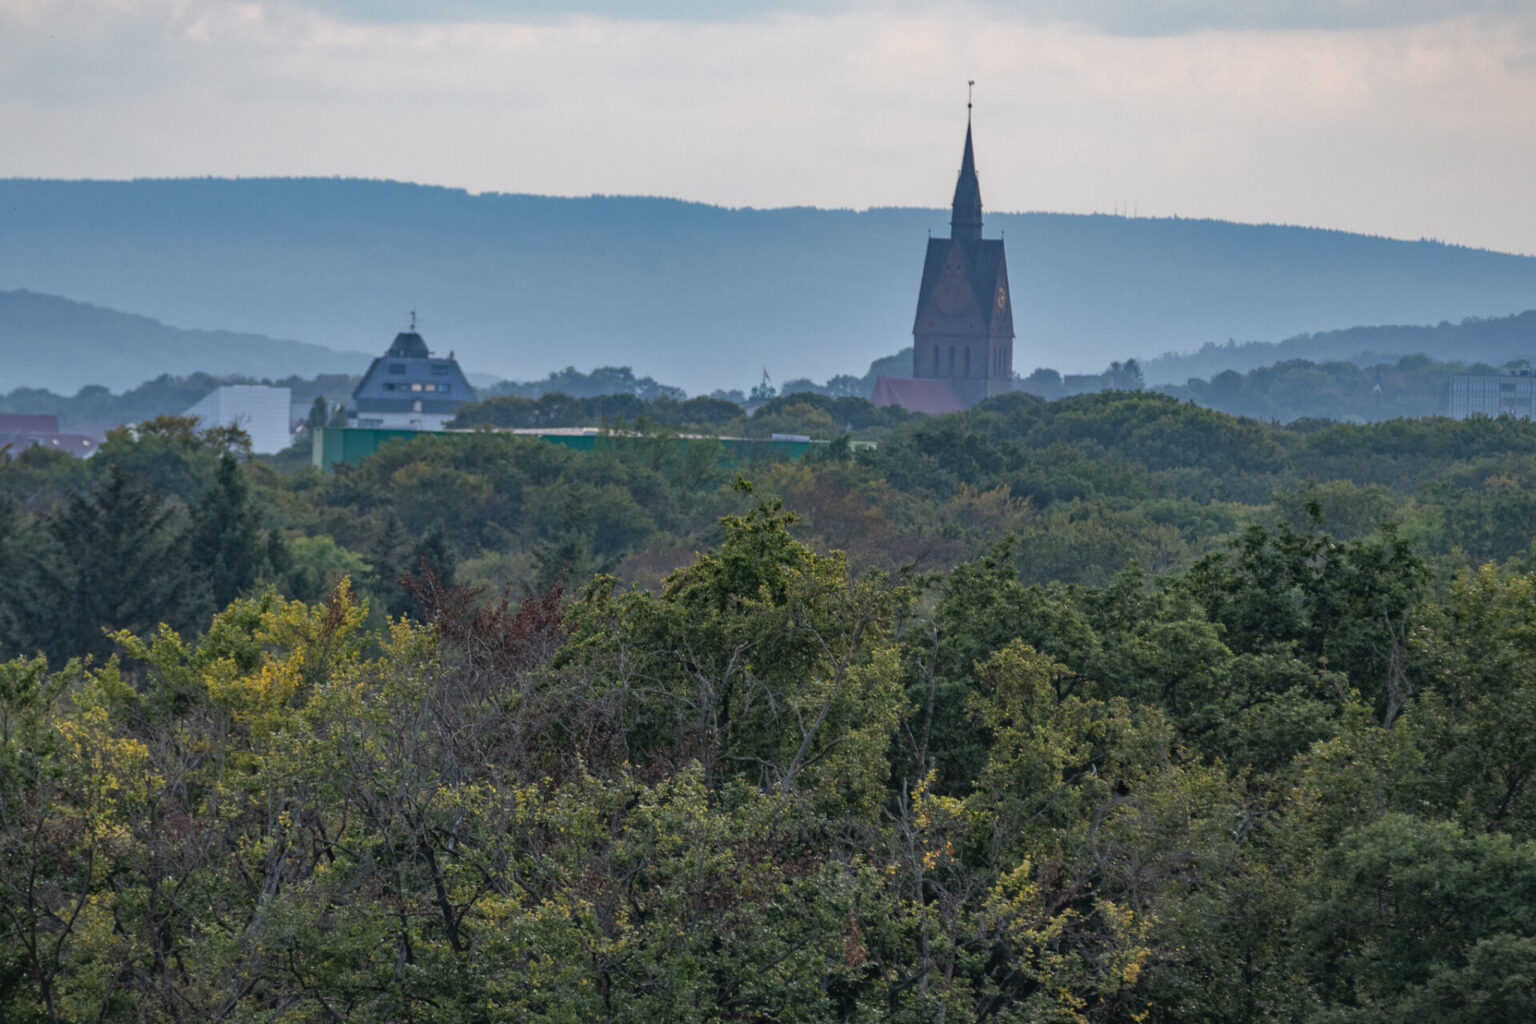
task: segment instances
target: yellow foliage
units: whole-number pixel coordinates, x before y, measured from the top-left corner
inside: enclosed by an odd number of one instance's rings
[[[235,727],[259,743],[289,724],[289,713],[316,686],[351,674],[360,663],[366,607],[353,597],[349,580],[344,578],[326,603],[313,605],[278,598],[262,615],[254,638],[262,649],[260,665],[254,673],[242,672],[232,658],[216,659],[204,669],[203,683],[213,704],[229,715]]]

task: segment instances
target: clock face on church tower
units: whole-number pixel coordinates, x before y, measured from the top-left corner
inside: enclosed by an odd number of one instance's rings
[[[1000,284],[996,293],[996,305],[999,310],[1003,310],[1007,307],[1008,299],[1007,291],[1005,286]]]

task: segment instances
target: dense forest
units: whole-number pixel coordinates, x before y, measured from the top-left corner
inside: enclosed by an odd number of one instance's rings
[[[456,426],[530,427],[611,425],[636,421],[743,436],[767,436],[770,419],[750,414],[769,398],[801,396],[800,422],[789,425],[827,439],[852,430],[855,437],[869,437],[869,427],[903,420],[901,409],[871,410],[865,402],[879,376],[903,376],[910,372],[911,348],[873,362],[864,376],[840,375],[822,384],[803,378],[690,398],[680,389],[634,373],[631,367],[599,367],[587,374],[570,367],[535,381],[503,381],[478,389],[483,402],[466,407]],[[1375,366],[1295,359],[1243,373],[1224,371],[1207,380],[1191,379],[1182,385],[1161,385],[1155,391],[1235,415],[1288,423],[1302,418],[1362,422],[1445,415],[1451,378],[1458,374],[1490,374],[1530,368],[1524,359],[1495,367],[1484,363],[1438,362],[1421,355],[1411,355]],[[358,378],[339,374],[262,381],[197,373],[187,377],[163,376],[117,395],[98,385],[67,396],[36,388],[18,388],[0,397],[0,413],[50,413],[58,416],[62,430],[103,432],[117,425],[181,413],[222,383],[266,383],[291,388],[295,417],[320,423],[313,402],[324,399],[325,419],[345,423],[341,413]],[[1068,377],[1045,367],[1015,381],[1019,391],[1049,399],[1113,390],[1141,390],[1145,384],[1142,369],[1135,360],[1112,363],[1103,374]],[[308,456],[306,446],[285,464],[296,465]]]
[[[1147,393],[1111,392],[1052,400],[1014,393],[952,417],[894,416],[855,400],[801,393],[767,401],[753,418],[785,425],[862,417],[874,449],[832,442],[799,460],[735,463],[652,414],[638,436],[585,453],[492,431],[417,437],[329,475],[248,456],[242,435],[166,417],[115,431],[88,462],[33,448],[0,466],[0,784],[0,1019],[7,1021],[1480,1021],[1536,1018],[1536,423],[1506,419],[1265,424]],[[489,423],[526,415],[541,399],[506,395],[465,413]]]
[[[1488,375],[1530,368],[1526,359],[1496,367],[1481,363],[1437,362],[1420,353],[1385,363],[1361,365],[1351,362],[1314,362],[1302,359],[1290,360],[1242,373],[1226,370],[1208,380],[1192,379],[1182,386],[1164,385],[1158,391],[1229,413],[1282,422],[1304,419],[1326,419],[1351,422],[1442,416],[1448,413],[1452,377],[1464,374]]]

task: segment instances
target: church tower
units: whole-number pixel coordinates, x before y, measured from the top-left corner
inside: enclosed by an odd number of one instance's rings
[[[949,239],[929,239],[914,324],[914,378],[948,380],[958,403],[965,408],[985,398],[1012,391],[1012,297],[1009,289],[1003,241],[982,239],[982,208],[969,113],[964,150],[952,206],[951,235]]]

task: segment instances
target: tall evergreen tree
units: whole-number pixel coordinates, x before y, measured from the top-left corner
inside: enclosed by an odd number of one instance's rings
[[[49,607],[56,611],[45,647],[58,660],[81,654],[105,655],[112,646],[102,630],[126,629],[143,634],[163,622],[181,630],[190,627],[203,604],[198,589],[187,581],[188,528],[177,504],[155,498],[114,464],[93,493],[76,493],[56,512],[48,527],[57,548],[57,563],[45,576],[44,585]]]
[[[410,539],[400,519],[392,510],[385,515],[367,551],[367,557],[372,566],[370,584],[388,615],[395,616],[408,612],[413,603],[401,586],[401,579],[413,570],[414,564]]]
[[[232,454],[226,453],[220,457],[213,484],[203,496],[195,511],[192,544],[193,558],[206,574],[208,595],[215,610],[220,610],[253,586],[261,574],[267,546],[258,526],[258,514],[239,463]]]
[[[46,562],[47,544],[34,520],[23,514],[9,498],[0,497],[0,586],[0,658],[35,653],[40,641],[40,629],[46,617],[39,589]]]
[[[398,517],[389,513],[370,551],[370,560],[374,563],[373,582],[385,612],[392,617],[412,614],[418,610],[415,598],[406,583],[407,579],[424,577],[428,572],[443,587],[453,587],[457,559],[441,522],[435,522],[413,543]]]

